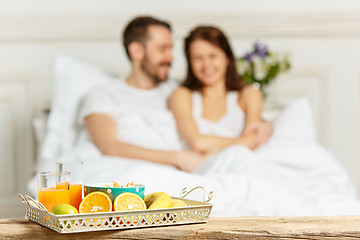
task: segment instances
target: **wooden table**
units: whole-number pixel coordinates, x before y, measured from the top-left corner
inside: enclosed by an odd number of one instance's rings
[[[336,217],[249,217],[227,218],[211,218],[208,223],[161,227],[125,230],[116,230],[65,234],[61,234],[24,219],[0,219],[0,239],[50,239],[54,240],[59,239],[161,239],[268,239],[353,239],[360,238],[360,216],[338,216]]]

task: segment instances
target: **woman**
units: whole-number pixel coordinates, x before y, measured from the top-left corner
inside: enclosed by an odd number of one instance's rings
[[[208,154],[217,151],[234,144],[245,145],[252,149],[255,149],[267,141],[272,132],[272,125],[262,120],[261,116],[263,100],[261,92],[251,86],[247,86],[240,76],[237,74],[234,56],[227,39],[223,32],[217,28],[209,26],[199,26],[193,30],[185,40],[185,53],[188,65],[188,72],[184,84],[173,93],[170,99],[170,107],[175,116],[179,133],[190,148],[198,152]]]

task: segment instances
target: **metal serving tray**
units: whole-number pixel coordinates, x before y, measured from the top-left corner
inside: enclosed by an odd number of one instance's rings
[[[179,197],[181,198],[171,197],[175,199],[181,199],[186,203],[186,207],[159,209],[132,211],[126,211],[82,214],[60,215],[55,215],[45,211],[37,207],[38,203],[29,197],[24,198],[19,194],[21,196],[23,204],[25,205],[26,215],[29,220],[51,229],[60,233],[70,233],[109,230],[124,229],[165,226],[198,223],[203,223],[208,221],[212,207],[213,206],[207,202],[211,200],[213,193],[210,193],[207,200],[205,200],[205,191],[202,187],[196,187],[187,192],[186,188],[184,188]],[[204,197],[203,202],[185,199],[183,198],[192,191],[199,188],[204,190]],[[32,205],[30,202],[36,203]]]

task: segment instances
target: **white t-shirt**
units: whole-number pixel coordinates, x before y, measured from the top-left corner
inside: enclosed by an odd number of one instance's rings
[[[113,118],[117,126],[117,134],[119,140],[127,143],[146,148],[161,150],[180,150],[183,148],[179,137],[177,131],[175,120],[167,105],[169,96],[177,86],[175,82],[169,80],[150,90],[139,89],[128,85],[124,79],[117,79],[102,86],[98,86],[89,91],[85,98],[80,111],[79,122],[83,124],[83,119],[90,114],[99,113],[107,114]]]

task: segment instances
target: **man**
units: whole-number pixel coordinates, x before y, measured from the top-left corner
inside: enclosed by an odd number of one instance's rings
[[[130,74],[126,79],[92,91],[85,100],[85,106],[81,113],[92,140],[104,155],[118,156],[126,158],[139,159],[161,164],[172,165],[183,171],[191,172],[203,162],[206,157],[194,152],[181,150],[175,142],[170,148],[166,149],[165,145],[171,145],[172,139],[178,138],[168,133],[176,130],[171,114],[167,107],[167,99],[175,87],[172,82],[166,81],[173,58],[172,50],[173,44],[170,24],[150,17],[137,17],[130,22],[125,29],[123,37],[124,45],[132,66]],[[168,137],[160,139],[159,135]],[[149,132],[152,128],[155,132]],[[166,127],[167,123],[172,126]],[[255,126],[256,130],[261,128]]]
[[[163,90],[148,99],[139,100],[140,104],[128,107],[130,112],[134,109],[138,109],[141,105],[149,103],[149,101],[156,101],[149,105],[149,108],[166,111],[166,99],[174,87],[166,86],[165,82],[167,79],[170,66],[173,60],[172,50],[173,44],[170,24],[150,17],[138,17],[129,23],[124,32],[124,45],[132,66],[130,74],[124,82],[128,86],[124,86],[124,91],[140,90],[136,92],[131,92],[129,98],[143,98],[139,95],[145,95],[159,89]],[[99,113],[94,113],[90,114],[84,118],[85,123],[89,133],[93,141],[104,155],[121,156],[119,157],[140,159],[162,164],[171,165],[185,171],[192,171],[203,161],[204,157],[199,154],[188,151],[174,151],[154,150],[156,146],[152,149],[128,143],[133,141],[118,140],[124,130],[123,129],[130,127],[120,126],[115,118],[117,118],[98,110]],[[137,100],[122,100],[117,101],[120,105],[124,102],[133,102]],[[94,103],[95,101],[89,100],[88,102]],[[152,113],[149,110],[149,114],[158,114]]]

